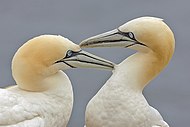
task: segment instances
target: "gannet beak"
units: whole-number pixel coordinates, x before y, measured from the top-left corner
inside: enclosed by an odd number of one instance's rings
[[[74,68],[95,68],[104,69],[113,70],[115,64],[109,61],[94,55],[89,53],[82,50],[81,50],[77,52],[76,52],[69,50],[70,51],[69,56],[67,56],[61,60],[56,62],[57,63],[62,62],[69,66],[69,67]]]
[[[137,44],[145,46],[144,44],[137,41],[133,33],[131,32],[123,32],[118,29],[114,29],[114,30],[101,34],[94,36],[82,41],[80,44],[80,47],[83,48],[101,47],[122,47],[126,48]]]

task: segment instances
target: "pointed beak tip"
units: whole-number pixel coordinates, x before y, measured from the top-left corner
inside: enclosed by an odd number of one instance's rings
[[[86,40],[84,40],[80,42],[79,46],[81,47],[85,47],[87,44],[86,45]]]
[[[82,48],[85,48],[94,47],[94,44],[95,40],[91,37],[92,38],[88,38],[80,42],[79,46]]]
[[[112,70],[115,68],[116,64],[112,62],[110,62],[111,66],[110,68],[112,68]]]

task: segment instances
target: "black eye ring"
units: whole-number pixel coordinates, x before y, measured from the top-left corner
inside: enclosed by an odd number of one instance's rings
[[[128,32],[128,37],[132,39],[134,39],[134,34],[132,32]]]
[[[66,56],[67,58],[72,56],[73,52],[72,50],[68,50]]]
[[[133,32],[123,32],[118,29],[118,34],[125,36],[133,40],[137,40],[135,38],[135,36]]]

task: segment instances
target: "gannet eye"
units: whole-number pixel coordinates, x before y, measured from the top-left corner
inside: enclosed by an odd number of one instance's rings
[[[72,56],[73,52],[74,51],[68,50],[66,56],[67,58]]]
[[[134,39],[134,34],[132,32],[128,32],[128,37],[132,39]]]
[[[123,32],[118,29],[118,34],[125,36],[133,40],[136,40],[134,34],[131,32]]]

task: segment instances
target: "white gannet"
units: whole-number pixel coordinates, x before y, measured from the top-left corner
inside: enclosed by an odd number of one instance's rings
[[[91,47],[118,47],[131,48],[137,50],[137,53],[129,57],[122,62],[116,66],[112,76],[98,92],[90,101],[87,106],[86,111],[86,127],[170,127],[163,119],[159,112],[155,109],[149,105],[142,93],[145,86],[155,77],[160,73],[169,62],[174,52],[175,45],[175,41],[173,33],[168,26],[164,23],[162,19],[153,17],[142,17],[130,21],[116,29],[96,36],[92,37],[81,42],[80,46],[84,48]]]
[[[12,73],[17,85],[6,89],[0,89],[0,127],[66,127],[70,117],[72,109],[73,103],[73,93],[71,83],[67,76],[62,70],[79,67],[86,68],[93,68],[112,69],[114,64],[94,55],[88,53],[81,50],[80,47],[69,40],[61,36],[51,35],[41,35],[30,40],[22,46],[18,50],[14,56],[12,63]]]

